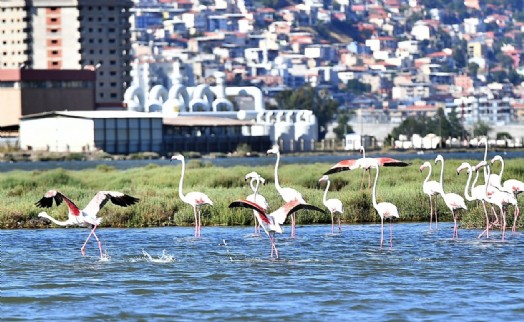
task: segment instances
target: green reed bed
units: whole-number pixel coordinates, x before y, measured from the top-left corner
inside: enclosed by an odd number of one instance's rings
[[[47,227],[51,223],[36,216],[41,210],[33,204],[49,189],[59,190],[76,202],[82,209],[99,190],[117,190],[140,198],[140,203],[124,209],[108,203],[98,215],[103,218],[102,226],[113,227],[188,226],[193,224],[193,209],[181,201],[178,195],[178,188],[181,170],[180,162],[166,162],[165,166],[151,165],[127,170],[118,170],[105,164],[89,170],[71,171],[60,169],[41,171],[14,171],[0,174],[0,228],[20,228]],[[253,225],[253,211],[246,209],[228,209],[229,203],[253,193],[244,178],[248,172],[257,171],[266,179],[266,184],[261,186],[259,192],[265,196],[274,211],[284,203],[274,187],[274,166],[248,167],[244,166],[226,167],[216,167],[200,160],[190,160],[187,165],[183,192],[200,191],[207,194],[214,201],[214,206],[203,208],[202,221],[204,225]],[[422,191],[422,183],[427,174],[427,169],[421,174],[419,168],[423,160],[412,160],[410,166],[403,168],[381,168],[377,192],[377,202],[388,201],[397,205],[400,215],[400,222],[423,222],[429,220],[429,201]],[[341,220],[346,223],[368,223],[381,221],[371,203],[371,188],[360,190],[362,169],[330,175],[331,185],[328,198],[341,198],[345,209]],[[333,165],[324,163],[304,164],[287,164],[283,162],[279,169],[280,184],[298,189],[308,202],[323,208],[322,197],[325,185],[318,186],[318,178]],[[447,160],[445,165],[444,184],[445,191],[463,194],[467,176],[465,172],[457,176],[456,169],[464,160]],[[468,211],[460,211],[462,227],[482,227],[485,221],[481,206],[467,201]],[[297,215],[297,224],[330,223],[330,213],[325,214],[309,211],[299,211]],[[512,178],[524,180],[524,168],[521,159],[506,160],[503,179]],[[452,221],[450,212],[439,196],[438,201],[439,221]],[[51,215],[62,221],[67,218],[67,210],[65,205],[45,210]],[[436,166],[431,162],[434,167],[431,179],[438,180],[440,164]],[[494,173],[500,172],[500,165],[496,164],[493,168]],[[371,170],[371,185],[375,178],[375,171]],[[364,177],[364,185],[368,186],[367,172]],[[465,160],[475,165],[479,160]],[[512,216],[508,214],[508,220],[512,220]]]

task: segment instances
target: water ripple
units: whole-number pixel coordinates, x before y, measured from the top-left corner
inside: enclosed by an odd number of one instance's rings
[[[376,320],[386,321],[453,320],[468,321],[489,320],[516,320],[524,318],[523,293],[524,271],[521,263],[524,253],[521,234],[509,234],[503,243],[496,231],[489,240],[475,238],[480,231],[460,230],[460,239],[450,239],[452,224],[441,223],[439,231],[428,232],[426,224],[394,224],[394,247],[379,248],[380,227],[376,225],[344,225],[342,234],[330,234],[328,225],[297,227],[297,239],[285,234],[276,239],[281,259],[269,259],[269,244],[265,236],[253,236],[251,227],[204,227],[201,238],[194,238],[191,227],[173,227],[138,229],[101,229],[101,237],[110,257],[110,261],[100,261],[95,244],[89,244],[87,256],[82,258],[79,248],[85,236],[85,229],[5,230],[0,232],[4,244],[1,255],[2,277],[0,304],[3,320],[23,320],[29,316],[36,320],[227,320]]]

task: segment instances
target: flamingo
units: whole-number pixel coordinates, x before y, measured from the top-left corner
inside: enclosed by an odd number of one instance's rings
[[[351,170],[358,168],[362,168],[363,172],[361,180],[361,189],[362,191],[364,176],[365,172],[369,170],[373,165],[375,161],[381,166],[404,167],[410,164],[402,161],[387,157],[375,158],[370,158],[365,156],[365,150],[362,146],[360,152],[362,152],[364,157],[357,159],[347,160],[343,160],[331,167],[328,171],[324,172],[324,175],[327,175],[339,172]],[[370,186],[370,182],[368,182],[368,187]],[[368,171],[369,177],[370,181],[370,175]]]
[[[504,160],[500,155],[496,155],[496,156],[492,158],[491,163],[492,164],[498,160],[501,164],[501,169],[497,179],[500,181],[490,184],[498,189],[511,193],[512,193],[517,201],[518,203],[518,195],[524,191],[524,182],[515,179],[511,179],[505,180],[501,186],[501,180],[503,175],[504,167]],[[518,218],[516,216],[513,223],[512,230],[515,233]],[[489,181],[491,182],[491,176]]]
[[[183,184],[185,172],[185,159],[182,154],[179,154],[172,156],[171,161],[178,160],[182,162],[182,168],[181,175],[179,183],[179,196],[182,201],[192,206],[194,214],[195,224],[195,237],[200,237],[201,233],[201,207],[205,205],[213,205],[213,203],[209,197],[205,194],[201,192],[190,192],[184,195],[183,192]]]
[[[98,244],[101,259],[103,259],[102,245],[95,231],[102,221],[97,215],[101,208],[109,201],[118,206],[126,207],[135,204],[139,199],[123,193],[114,191],[99,191],[83,210],[80,210],[72,200],[60,192],[55,190],[50,190],[44,194],[44,196],[34,204],[41,208],[49,208],[53,206],[53,199],[58,207],[64,201],[68,208],[68,219],[65,221],[59,221],[49,215],[44,211],[39,213],[38,216],[47,219],[60,226],[69,226],[73,225],[84,226],[89,226],[91,230],[89,235],[81,248],[82,255],[85,256],[85,248],[91,236],[94,236]]]
[[[248,200],[238,200],[233,202],[229,206],[229,208],[235,208],[240,207],[252,209],[257,212],[257,219],[266,233],[270,241],[271,247],[271,253],[270,257],[273,258],[273,253],[278,260],[279,256],[275,243],[275,233],[283,234],[282,227],[279,225],[283,224],[287,217],[299,210],[306,209],[318,211],[324,213],[324,211],[316,206],[301,202],[297,200],[294,200],[287,202],[280,208],[268,215],[261,206]]]
[[[456,170],[458,175],[465,169],[467,169],[468,177],[464,191],[464,196],[466,200],[471,201],[480,201],[482,205],[486,220],[486,230],[476,238],[480,238],[486,232],[486,238],[489,238],[489,230],[490,226],[488,214],[486,207],[486,185],[476,185],[479,176],[479,172],[475,171],[476,175],[470,189],[469,187],[474,169],[469,163],[463,162]]]
[[[374,182],[372,190],[372,200],[373,206],[379,215],[381,219],[381,239],[380,246],[382,250],[384,238],[384,219],[390,219],[390,247],[394,246],[393,245],[392,240],[392,221],[391,223],[392,218],[399,218],[399,214],[396,205],[389,202],[385,202],[377,203],[376,196],[376,188],[379,176],[379,169],[380,165],[377,160],[373,160],[369,166],[376,169],[376,173]]]
[[[443,179],[444,159],[441,155],[437,155],[435,160],[435,164],[440,161],[441,162],[441,166],[440,183],[442,187],[441,195],[446,205],[450,210],[452,214],[454,222],[453,238],[458,238],[458,230],[457,217],[455,211],[459,209],[463,209],[468,210],[463,197],[455,193],[445,193],[443,187]]]
[[[490,185],[489,181],[491,180],[490,165],[485,161],[481,161],[475,168],[476,172],[481,167],[485,167],[487,171],[486,194],[486,201],[498,206],[503,220],[502,227],[502,240],[506,239],[505,238],[506,222],[506,213],[505,209],[510,205],[514,205],[514,218],[518,217],[519,213],[519,209],[517,205],[517,201],[515,197],[512,193],[502,190],[497,189],[487,190]]]
[[[245,199],[259,205],[266,211],[269,209],[269,205],[265,197],[258,193],[260,183],[265,184],[265,179],[258,174],[258,173],[253,171],[245,175],[245,180],[250,179],[250,186],[253,191],[253,194],[251,194]],[[255,235],[260,235],[260,225],[257,219],[257,211],[253,210],[254,216],[255,231]],[[256,181],[256,186],[255,184]]]
[[[491,186],[497,187],[501,186],[501,178],[502,177],[497,174],[491,174],[490,183]],[[478,145],[479,146],[483,144],[484,144],[485,149],[484,150],[483,161],[487,161],[487,154],[489,145],[487,137],[484,137],[479,140]],[[485,166],[483,169],[485,182],[487,182],[487,169]]]
[[[329,211],[331,215],[331,219],[332,223],[331,228],[331,233],[334,234],[334,214],[338,212],[339,213],[338,220],[338,229],[341,233],[341,217],[343,213],[343,206],[342,202],[338,199],[334,198],[330,199],[327,199],[327,193],[329,189],[330,185],[330,180],[328,175],[323,175],[319,180],[319,182],[327,182],[325,190],[323,196],[323,203]]]
[[[428,181],[431,175],[432,171],[432,167],[429,162],[425,162],[420,166],[419,171],[422,172],[425,168],[429,168],[429,171],[423,183],[423,192],[429,196],[430,210],[430,221],[429,225],[430,225],[429,229],[431,230],[432,221],[433,213],[435,214],[435,229],[438,229],[437,205],[437,200],[436,196],[442,192],[442,187],[438,181],[432,180]],[[434,206],[433,207],[432,197],[435,196]]]
[[[273,148],[268,150],[266,154],[276,154],[277,158],[276,159],[274,171],[275,182],[275,186],[277,191],[281,196],[284,202],[289,202],[295,200],[299,201],[301,203],[306,203],[301,193],[294,189],[289,187],[281,187],[279,183],[278,172],[278,168],[280,160],[280,154],[278,145],[274,145]],[[296,217],[294,211],[291,215],[291,237],[295,237],[296,225]]]

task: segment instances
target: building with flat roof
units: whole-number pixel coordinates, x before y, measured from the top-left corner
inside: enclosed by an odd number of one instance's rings
[[[0,129],[8,130],[10,129],[17,130],[20,121],[20,117],[31,114],[60,110],[78,111],[95,109],[95,88],[96,74],[93,70],[44,70],[22,69],[0,69],[0,96],[2,100],[0,107]]]
[[[130,26],[129,19],[132,0],[1,0],[0,5],[0,69],[13,69],[25,67],[33,69],[82,69],[88,66],[96,70],[97,76],[95,101],[99,105],[121,105],[125,90],[131,83],[130,69],[131,58]]]

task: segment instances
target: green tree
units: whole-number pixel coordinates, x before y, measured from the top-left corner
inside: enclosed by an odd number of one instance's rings
[[[475,137],[484,136],[488,136],[489,133],[492,129],[488,124],[482,121],[479,121],[473,125],[473,136]]]
[[[371,91],[371,85],[361,82],[357,79],[350,79],[352,80],[348,80],[347,84],[345,84],[346,91],[347,91],[353,94],[358,95],[365,93],[367,93]]]
[[[479,69],[479,65],[475,63],[469,63],[468,66],[468,73],[470,77],[476,78]]]
[[[351,118],[349,113],[343,113],[345,114],[340,114],[337,120],[338,125],[333,129],[333,130],[336,135],[338,139],[343,139],[346,133],[347,134],[354,133],[353,129],[348,123],[350,119]]]
[[[332,99],[328,91],[326,90],[314,88],[310,86],[305,86],[297,89],[283,91],[275,95],[275,99],[277,102],[279,109],[289,110],[292,109],[300,109],[311,110],[317,118],[319,126],[319,138],[324,138],[326,131],[326,125],[333,121],[339,106],[339,104],[336,100]]]

